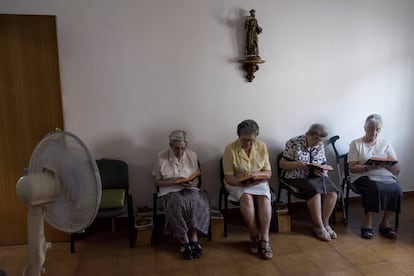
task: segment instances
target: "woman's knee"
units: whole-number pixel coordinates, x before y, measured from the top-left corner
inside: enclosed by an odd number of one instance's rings
[[[243,194],[240,199],[240,205],[244,207],[249,207],[253,208],[254,206],[254,199],[252,195],[248,194]]]

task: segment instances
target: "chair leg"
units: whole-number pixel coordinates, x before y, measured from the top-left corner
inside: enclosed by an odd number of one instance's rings
[[[134,248],[136,243],[136,235],[135,222],[135,218],[133,209],[133,205],[132,196],[130,195],[128,195],[127,200],[128,213],[128,217],[129,237],[129,246],[130,248]]]
[[[210,220],[208,232],[208,240],[211,241],[212,239],[212,222],[211,224],[212,221],[210,216]]]
[[[276,202],[279,203],[280,201],[282,187],[281,183],[279,183],[278,190],[278,192]]]
[[[289,190],[287,190],[288,204],[287,204],[289,215],[291,211],[291,192],[290,194]]]
[[[349,183],[344,182],[344,183],[346,187],[346,191],[345,206],[345,212],[344,225],[348,225],[349,211],[349,189],[350,191]]]
[[[224,237],[227,237],[228,235],[228,224],[227,226],[228,220],[227,222],[228,214],[228,201],[226,197],[226,196],[225,194],[224,203],[225,207],[224,208]]]
[[[271,204],[271,218],[270,231],[276,233],[278,233],[278,220],[276,208],[276,204],[277,203],[273,202]]]
[[[73,233],[70,235],[70,252],[73,253],[75,252],[75,235],[77,234]]]
[[[152,231],[151,242],[152,246],[156,246],[158,244],[157,235],[158,231],[157,214],[157,195],[155,192],[153,195],[153,226]]]

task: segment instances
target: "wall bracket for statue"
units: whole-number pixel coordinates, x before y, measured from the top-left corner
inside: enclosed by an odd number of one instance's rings
[[[239,61],[242,65],[242,69],[246,72],[246,78],[250,83],[255,78],[254,74],[259,68],[258,64],[266,62],[260,58],[259,53],[258,40],[258,36],[263,30],[258,24],[257,20],[255,17],[255,9],[250,10],[250,14],[247,18],[244,26],[247,32],[246,35],[245,58]]]

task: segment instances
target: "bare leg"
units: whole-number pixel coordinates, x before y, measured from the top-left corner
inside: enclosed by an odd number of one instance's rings
[[[322,220],[321,207],[321,195],[319,194],[317,194],[307,201],[307,205],[312,218],[313,223],[315,228],[322,229],[324,228],[324,225]]]
[[[391,216],[394,216],[395,214],[395,212],[393,211],[384,211],[384,215],[381,223],[381,227],[390,227],[389,223],[390,221]]]
[[[363,228],[372,228],[372,224],[373,218],[374,213],[372,212],[367,212],[365,218],[364,225],[363,223]]]
[[[266,196],[260,195],[262,196],[255,196],[255,197],[257,201],[258,212],[260,224],[260,235],[262,240],[269,241],[269,231],[271,219],[271,205],[269,200]]]
[[[334,209],[337,199],[337,193],[335,192],[329,192],[331,193],[327,193],[324,197],[323,207],[322,214],[323,218],[322,218],[324,226],[325,225],[329,225],[329,220],[332,213]]]
[[[189,231],[188,235],[189,237],[189,241],[194,242],[198,242],[198,239],[197,230],[193,228],[192,227]]]
[[[258,235],[258,231],[255,218],[255,214],[254,201],[253,196],[249,194],[243,194],[240,200],[240,211],[248,227],[250,234],[251,237],[256,236]]]
[[[180,242],[183,244],[189,243],[189,238],[187,233],[181,240]]]

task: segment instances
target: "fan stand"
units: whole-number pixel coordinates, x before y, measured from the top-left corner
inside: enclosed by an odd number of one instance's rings
[[[47,249],[50,247],[50,243],[47,243],[44,234],[44,220],[42,207],[37,206],[33,206],[28,208],[27,224],[28,222],[28,250],[29,254],[28,259],[28,267],[30,276],[36,276],[41,275],[41,272],[45,272],[43,266]]]

